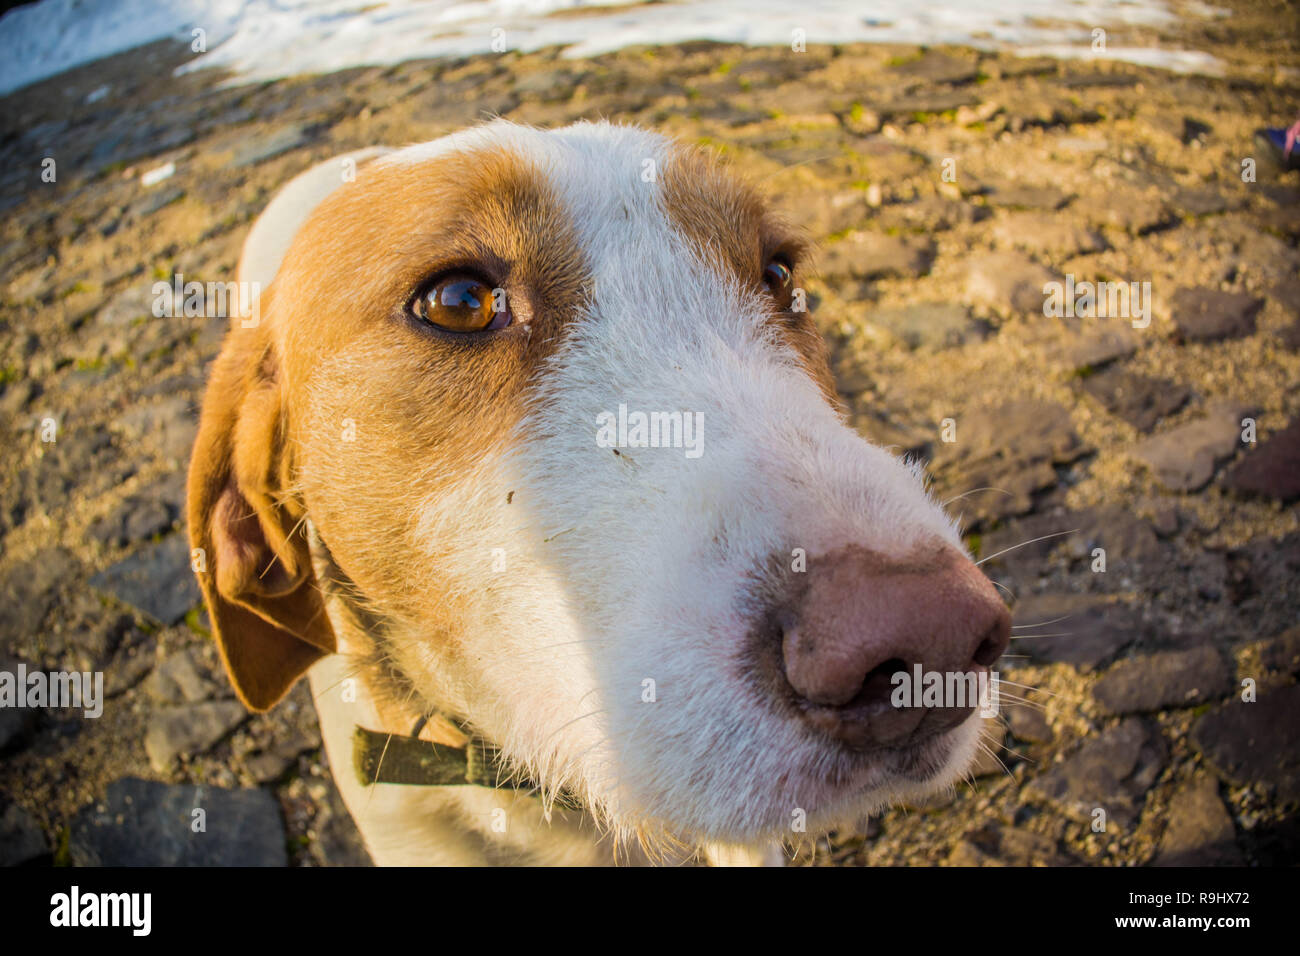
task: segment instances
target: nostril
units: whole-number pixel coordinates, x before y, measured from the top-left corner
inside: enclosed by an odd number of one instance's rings
[[[862,705],[889,700],[895,685],[895,674],[909,672],[909,665],[901,658],[892,658],[871,669],[866,675],[858,692],[848,705]]]
[[[996,599],[996,613],[992,622],[983,635],[973,655],[973,660],[976,665],[989,667],[1007,650],[1010,638],[1010,613],[1000,600]]]
[[[899,658],[892,658],[875,667],[868,673],[867,678],[868,681],[877,676],[882,677],[886,680],[892,680],[895,674],[901,672],[907,673],[909,669],[908,665],[905,661]]]
[[[995,633],[984,638],[975,651],[973,659],[976,664],[987,667],[991,665],[1002,655],[1004,644]]]

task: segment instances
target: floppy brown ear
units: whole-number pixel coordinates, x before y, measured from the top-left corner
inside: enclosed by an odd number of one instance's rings
[[[282,387],[265,320],[253,329],[243,329],[236,319],[210,375],[188,477],[188,525],[195,566],[223,661],[241,702],[253,710],[265,710],[277,703],[314,661],[335,650],[335,640],[311,564],[301,506],[287,494],[291,486],[291,457],[287,445]],[[264,316],[269,296],[264,295],[261,310]]]

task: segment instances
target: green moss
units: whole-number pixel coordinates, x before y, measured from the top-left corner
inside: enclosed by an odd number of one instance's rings
[[[53,865],[57,867],[68,867],[72,865],[69,846],[70,834],[70,829],[65,826],[59,829],[56,836],[56,845],[53,857]]]
[[[184,621],[187,627],[195,634],[206,639],[211,639],[211,632],[201,624],[202,608],[197,606],[188,611],[185,616]]]

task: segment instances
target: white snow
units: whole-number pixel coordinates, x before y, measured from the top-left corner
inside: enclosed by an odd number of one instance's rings
[[[81,64],[168,36],[203,49],[182,70],[219,66],[232,70],[238,83],[366,65],[385,65],[422,57],[460,56],[503,49],[529,50],[564,44],[567,56],[583,57],[641,44],[671,44],[698,38],[758,45],[790,45],[795,30],[802,30],[807,43],[884,42],[910,44],[956,44],[1062,57],[1103,57],[1182,71],[1216,73],[1215,58],[1195,50],[1109,46],[1104,53],[1092,52],[1093,31],[1132,25],[1161,26],[1175,17],[1163,0],[765,0],[698,0],[691,2],[630,3],[625,0],[228,0],[44,0],[12,10],[0,18],[0,95]],[[1191,16],[1220,17],[1224,12],[1197,2],[1185,8]]]

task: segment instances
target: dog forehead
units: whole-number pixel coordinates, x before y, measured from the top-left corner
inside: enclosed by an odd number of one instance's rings
[[[707,157],[650,130],[601,122],[580,122],[556,130],[542,130],[501,120],[392,153],[378,162],[381,167],[428,163],[456,154],[491,151],[513,154],[544,182],[564,206],[593,273],[598,274],[632,254],[644,260],[677,254],[684,240],[699,249],[709,247],[724,253],[734,264],[748,270],[768,226],[761,201]]]
[[[629,214],[649,211],[655,204],[657,173],[675,147],[671,141],[658,134],[640,128],[603,123],[582,122],[554,130],[544,130],[500,120],[391,153],[377,162],[378,167],[427,163],[453,154],[492,150],[509,152],[530,166],[563,198],[575,217],[590,225],[609,218],[627,219]]]

